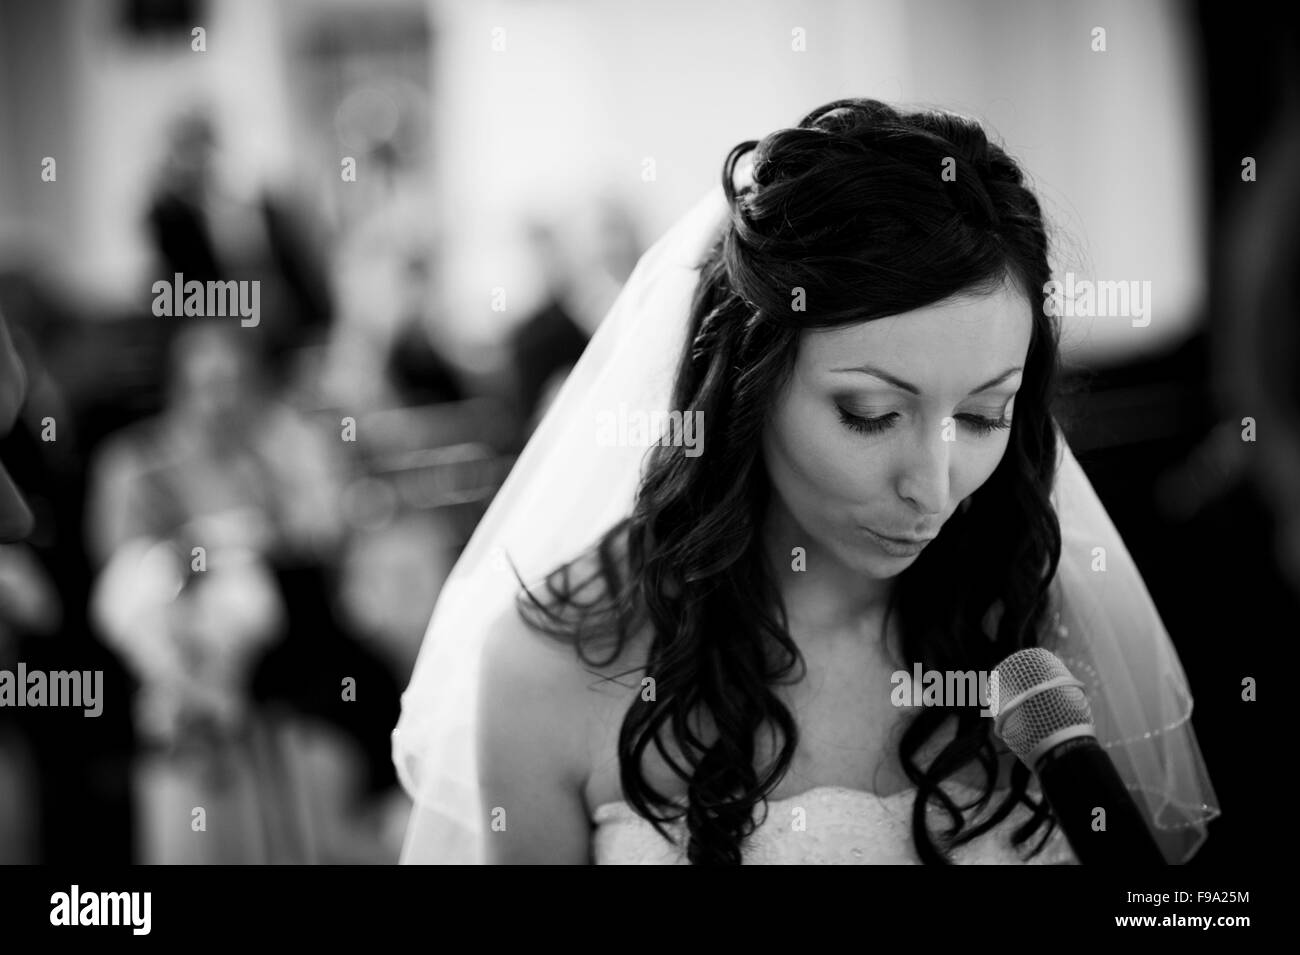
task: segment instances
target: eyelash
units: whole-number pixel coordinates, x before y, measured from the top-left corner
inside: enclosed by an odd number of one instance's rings
[[[897,416],[895,412],[876,418],[865,418],[849,413],[841,407],[837,406],[841,421],[848,428],[859,433],[880,433],[893,426],[893,421]],[[985,436],[997,430],[1009,429],[1011,421],[1005,418],[999,419],[988,418],[983,416],[966,414],[956,416],[979,435]]]

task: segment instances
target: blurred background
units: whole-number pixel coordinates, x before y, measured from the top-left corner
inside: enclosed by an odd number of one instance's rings
[[[1179,650],[1197,702],[1194,720],[1223,810],[1195,864],[1253,859],[1263,842],[1264,719],[1242,697],[1242,679],[1261,676],[1275,642],[1294,639],[1300,597],[1300,341],[1290,288],[1300,247],[1300,90],[1295,13],[1253,4],[905,0],[662,0],[654,5],[602,0],[6,0],[0,8],[0,309],[26,373],[26,397],[0,456],[30,503],[35,527],[23,543],[0,544],[0,668],[104,670],[104,715],[86,720],[79,710],[0,709],[0,862],[396,862],[409,807],[389,761],[389,731],[440,585],[536,422],[645,248],[717,181],[725,153],[841,96],[940,106],[980,118],[1029,171],[1052,224],[1058,274],[1151,283],[1151,324],[1113,318],[1065,320],[1066,361],[1087,392],[1066,423],[1071,443],[1127,541]],[[156,317],[153,282],[258,279],[261,319]],[[193,807],[203,807],[209,838],[195,839]]]

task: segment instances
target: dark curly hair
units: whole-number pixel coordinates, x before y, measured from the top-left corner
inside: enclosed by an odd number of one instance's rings
[[[664,824],[685,817],[691,863],[741,863],[743,842],[755,830],[754,809],[778,786],[797,750],[799,727],[771,687],[805,662],[787,628],[787,616],[759,537],[771,490],[760,448],[764,425],[795,360],[802,332],[901,314],[966,293],[993,292],[1010,278],[1032,303],[1032,334],[1008,446],[996,470],[895,582],[884,617],[897,613],[906,663],[947,670],[990,670],[1012,652],[1037,643],[1049,608],[1049,586],[1060,558],[1060,528],[1049,497],[1057,453],[1053,406],[1059,394],[1059,328],[1043,306],[1042,289],[1050,277],[1047,239],[1040,207],[1016,163],[974,121],[937,110],[904,112],[871,99],[846,99],[821,106],[797,125],[734,147],[721,171],[731,215],[703,262],[692,306],[690,335],[677,369],[672,408],[702,413],[709,456],[690,457],[664,445],[652,447],[632,511],[581,556],[519,594],[518,612],[533,629],[574,642],[584,664],[604,666],[616,659],[633,633],[651,633],[645,668],[656,680],[656,702],[635,699],[622,722],[618,744],[621,784],[627,802],[669,840]],[[900,762],[918,790],[912,816],[913,839],[922,862],[946,863],[950,850],[994,828],[1022,803],[1033,813],[1012,835],[1017,847],[1045,829],[1030,855],[1042,850],[1056,823],[1048,806],[1028,795],[1029,770],[1016,763],[1010,792],[982,822],[972,823],[991,804],[1000,768],[990,722],[973,708],[926,706],[908,724],[900,743]],[[677,804],[646,782],[641,758],[652,743],[687,784],[687,806]],[[974,762],[981,766],[986,784],[974,804],[959,807],[938,784]],[[957,734],[927,767],[916,762],[924,743],[952,718]],[[756,768],[754,740],[761,728],[776,729],[781,745],[771,764]],[[736,162],[753,149],[752,187],[736,190]],[[937,838],[926,822],[926,805],[939,805],[951,822]],[[711,716],[717,739],[703,739],[691,726],[700,710]],[[672,760],[660,740],[669,729],[687,765]],[[613,646],[608,660],[594,661],[585,648],[603,640]],[[794,287],[807,290],[807,312],[789,308]]]

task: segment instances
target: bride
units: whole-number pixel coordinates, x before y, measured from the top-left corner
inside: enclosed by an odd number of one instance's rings
[[[493,504],[441,595],[394,734],[394,760],[415,804],[402,861],[583,863],[1070,862],[1075,858],[1030,772],[999,741],[977,705],[895,706],[899,671],[987,672],[1016,650],[1039,644],[1055,651],[1086,685],[1098,733],[1170,862],[1191,857],[1218,809],[1189,720],[1191,700],[1178,659],[1128,553],[1070,452],[1052,413],[1058,393],[1059,327],[1042,300],[1050,275],[1044,217],[1017,164],[971,120],[937,111],[903,112],[871,99],[830,102],[791,127],[731,150],[716,189],[646,254]],[[596,441],[597,419],[630,408],[661,420],[667,407],[702,424],[693,454],[671,433],[644,446]]]

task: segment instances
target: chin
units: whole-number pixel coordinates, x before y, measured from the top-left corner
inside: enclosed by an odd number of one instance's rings
[[[884,555],[870,558],[868,572],[873,577],[884,579],[895,577],[914,563],[919,555],[900,558],[896,558]]]
[[[896,576],[913,563],[919,555],[908,557],[892,557],[879,551],[868,543],[858,544],[842,545],[837,554],[842,562],[853,571],[873,579],[887,579]]]

